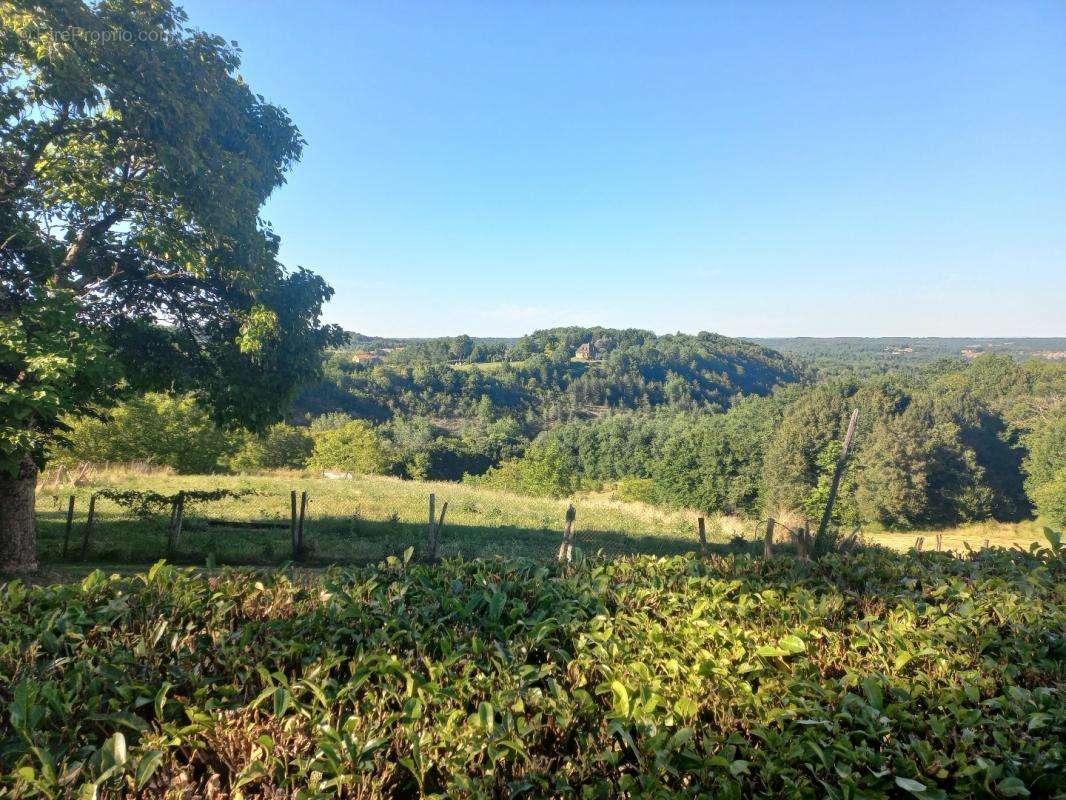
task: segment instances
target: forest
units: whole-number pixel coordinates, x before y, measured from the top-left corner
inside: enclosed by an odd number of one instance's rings
[[[627,499],[712,513],[809,519],[821,515],[848,414],[860,409],[856,442],[834,511],[835,524],[901,530],[985,520],[1016,521],[1038,515],[1057,525],[1066,518],[1066,363],[988,354],[969,359],[944,359],[886,370],[784,355],[765,346],[711,334],[658,336],[646,331],[591,328],[542,330],[516,340],[461,337],[415,341],[359,338],[324,354],[322,380],[301,387],[290,419],[259,434],[231,432],[217,426],[191,395],[139,394],[110,412],[70,420],[70,432],[55,456],[62,461],[149,461],[185,473],[280,469],[339,470],[417,479],[457,480],[536,495],[560,497],[610,486]]]

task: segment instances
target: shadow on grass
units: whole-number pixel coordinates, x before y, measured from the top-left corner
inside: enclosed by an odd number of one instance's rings
[[[220,565],[276,565],[293,559],[291,535],[289,529],[209,526],[205,519],[191,518],[186,521],[176,552],[167,555],[167,520],[99,519],[93,528],[85,556],[86,562],[151,563],[163,557],[174,563],[202,564],[209,560]],[[417,559],[427,555],[427,525],[395,520],[368,520],[360,518],[323,516],[305,520],[303,549],[299,561],[311,565],[375,563],[390,556],[402,556],[408,548],[413,548]],[[506,525],[446,524],[441,531],[439,556],[468,558],[520,557],[546,561],[555,558],[562,538],[562,530]],[[576,529],[574,545],[588,555],[601,554],[610,557],[637,555],[673,556],[700,551],[696,534],[637,533]],[[80,562],[84,522],[73,526],[66,558],[62,556],[65,521],[61,514],[42,513],[38,519],[40,560],[45,563]],[[762,548],[754,542],[708,541],[707,553],[737,553]]]

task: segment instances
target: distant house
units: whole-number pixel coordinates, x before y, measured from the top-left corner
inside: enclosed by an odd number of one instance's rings
[[[356,363],[366,365],[371,365],[381,363],[382,359],[380,356],[375,353],[363,352],[357,352],[353,354],[353,361]]]
[[[593,347],[590,342],[582,344],[576,349],[574,357],[577,359],[586,360],[592,359],[594,354]]]

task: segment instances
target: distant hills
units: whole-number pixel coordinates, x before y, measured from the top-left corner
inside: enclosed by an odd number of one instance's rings
[[[1036,357],[1066,361],[1066,337],[1037,338],[1019,337],[829,337],[770,337],[749,340],[789,355],[815,362],[890,367],[894,365],[916,365],[936,361],[943,358],[970,359],[988,353],[1004,355],[1020,360]]]
[[[788,355],[815,362],[873,366],[917,365],[945,358],[960,358],[969,359],[988,353],[1007,355],[1018,360],[1037,357],[1053,360],[1066,360],[1066,337],[738,337],[744,341],[752,342]],[[524,343],[567,332],[571,339],[581,339],[581,332],[605,331],[601,328],[559,328],[535,332],[523,337],[381,337],[349,332],[347,349],[370,352],[413,348],[419,354],[446,349],[458,338],[465,338],[489,359],[497,359],[517,346],[525,353]],[[660,338],[648,331],[639,331],[643,341]]]
[[[738,395],[767,395],[777,387],[803,379],[804,372],[791,357],[759,344],[709,333],[657,335],[646,330],[568,327],[540,330],[518,339],[480,337],[400,338],[350,334],[348,346],[328,355],[324,380],[301,391],[296,410],[312,415],[335,410],[378,421],[418,415],[452,419],[501,414],[512,415],[534,430],[563,419],[615,410],[649,409],[666,404],[681,409],[726,409]]]

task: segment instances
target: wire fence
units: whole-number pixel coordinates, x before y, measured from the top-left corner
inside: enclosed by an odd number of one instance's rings
[[[745,530],[728,533],[695,515],[644,525],[595,510],[549,502],[520,514],[500,505],[499,498],[483,499],[461,490],[436,495],[413,492],[390,500],[396,511],[383,510],[381,498],[369,497],[356,487],[333,487],[319,495],[299,489],[285,492],[248,489],[185,490],[170,494],[78,486],[62,489],[57,485],[36,494],[39,557],[45,563],[151,563],[161,558],[184,564],[277,566],[291,561],[311,566],[375,563],[411,550],[414,559],[523,557],[544,562],[570,561],[578,552],[610,558],[643,555],[664,556],[690,554],[709,556],[726,552],[748,552],[771,556],[785,551],[805,560],[816,556],[817,538],[805,523],[792,527],[777,519],[751,520]],[[913,550],[952,552],[938,534],[915,539]],[[845,550],[859,543],[859,529],[836,535],[832,547]]]
[[[150,563],[163,557],[177,563],[207,563],[239,565],[276,565],[290,560],[311,565],[372,563],[413,550],[415,559],[518,557],[547,561],[570,560],[578,551],[610,557],[716,552],[728,546],[721,536],[705,530],[701,519],[663,531],[607,530],[582,518],[581,507],[560,510],[517,523],[499,508],[460,497],[421,495],[422,514],[409,504],[388,515],[369,508],[358,494],[322,497],[297,489],[287,493],[239,492],[179,492],[170,496],[143,492],[118,492],[85,488],[74,492],[46,491],[37,496],[38,539],[41,559],[47,562],[91,562]]]

